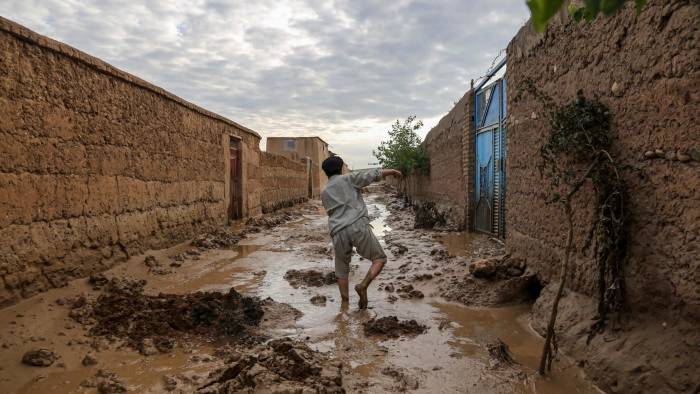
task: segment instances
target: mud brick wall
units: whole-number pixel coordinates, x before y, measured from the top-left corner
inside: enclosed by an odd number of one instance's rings
[[[630,6],[616,16],[578,25],[562,14],[543,36],[533,33],[528,25],[522,29],[508,46],[508,155],[507,159],[508,189],[506,201],[507,246],[511,253],[523,255],[544,281],[556,280],[566,237],[565,219],[560,206],[543,204],[547,185],[536,169],[538,150],[544,141],[548,126],[542,107],[532,95],[525,94],[519,101],[514,98],[527,79],[561,104],[571,101],[580,88],[588,98],[597,97],[610,108],[615,136],[612,153],[626,168],[622,174],[629,188],[630,203],[628,209],[633,215],[630,250],[626,271],[628,300],[631,308],[640,312],[655,311],[674,312],[700,321],[700,112],[700,9],[696,1],[651,1],[638,16]],[[592,296],[596,295],[596,269],[591,256],[578,253],[569,286],[576,291]],[[591,219],[588,203],[593,195],[589,188],[576,201],[576,244],[581,245]],[[647,159],[644,152],[663,149],[663,157]]]
[[[167,246],[191,236],[202,227],[226,222],[226,151],[221,136],[236,136],[242,140],[243,161],[257,159],[259,138],[257,134],[224,118],[195,106],[137,78],[70,47],[37,34],[0,17],[0,307],[49,288],[64,285],[67,280],[103,270],[145,249]],[[248,214],[260,213],[259,201],[249,201],[243,209]],[[253,181],[248,192],[257,196]],[[253,172],[244,167],[244,177]]]
[[[260,159],[259,177],[258,180],[261,185],[261,205],[263,213],[271,212],[279,208],[291,206],[297,203],[307,200],[308,196],[308,182],[309,176],[307,172],[307,164],[300,162],[294,161],[285,157],[266,152],[261,152]]]
[[[426,202],[433,202],[439,211],[446,214],[449,226],[459,229],[463,229],[468,226],[466,208],[468,204],[468,189],[466,184],[468,167],[465,163],[465,153],[471,140],[466,139],[470,129],[469,103],[471,99],[471,94],[467,92],[427,135],[423,144],[427,149],[430,160],[430,175],[413,175],[406,178],[406,190],[412,204],[420,204]]]

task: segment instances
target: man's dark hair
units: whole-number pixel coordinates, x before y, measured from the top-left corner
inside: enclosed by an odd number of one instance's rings
[[[343,161],[340,156],[335,155],[325,159],[322,163],[322,168],[328,178],[334,175],[339,175],[342,173]]]

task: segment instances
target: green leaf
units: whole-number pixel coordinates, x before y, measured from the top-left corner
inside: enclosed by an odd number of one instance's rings
[[[601,0],[600,5],[600,9],[603,14],[607,16],[614,14],[624,6],[626,0]]]
[[[562,7],[563,0],[527,0],[526,3],[530,10],[532,17],[533,26],[537,32],[543,32],[548,22],[558,11]]]
[[[570,3],[568,9],[568,13],[572,19],[573,19],[577,22],[580,22],[583,16],[584,11],[584,7],[579,7],[572,3]]]
[[[584,16],[587,21],[591,21],[594,20],[598,13],[600,8],[600,0],[585,0],[584,6],[585,8],[584,12]]]

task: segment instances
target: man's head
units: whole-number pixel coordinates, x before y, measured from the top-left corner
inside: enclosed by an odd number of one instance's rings
[[[325,159],[322,164],[322,168],[328,178],[334,175],[339,175],[342,173],[343,161],[340,156],[332,156]]]

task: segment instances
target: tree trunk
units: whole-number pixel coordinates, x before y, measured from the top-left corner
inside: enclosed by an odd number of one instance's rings
[[[571,194],[565,199],[565,208],[568,224],[568,231],[565,252],[560,273],[560,281],[557,293],[553,303],[552,310],[547,328],[545,342],[539,368],[539,374],[542,375],[551,370],[551,364],[554,354],[553,350],[555,331],[554,327],[556,322],[559,302],[563,294],[566,278],[568,275],[568,270],[573,238],[573,217],[571,205]]]

